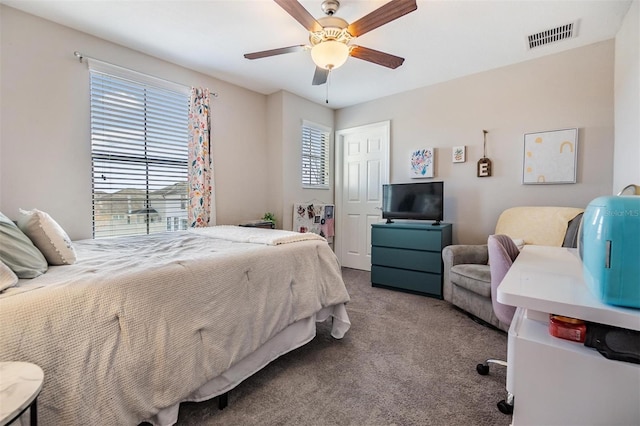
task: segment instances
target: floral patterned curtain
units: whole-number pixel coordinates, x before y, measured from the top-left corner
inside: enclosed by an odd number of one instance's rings
[[[212,162],[210,152],[210,94],[207,88],[192,88],[191,93],[189,115],[189,155],[188,159],[189,163],[188,185],[189,191],[188,222],[190,227],[204,227],[215,224],[215,212],[212,191],[213,186],[212,177]]]

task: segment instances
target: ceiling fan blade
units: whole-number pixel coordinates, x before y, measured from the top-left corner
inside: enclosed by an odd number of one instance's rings
[[[405,15],[417,9],[416,0],[393,0],[349,25],[347,29],[350,34],[355,37],[358,37],[370,31]]]
[[[248,59],[257,59],[272,56],[283,54],[296,52],[304,50],[305,45],[295,45],[297,46],[292,46],[281,48],[245,54],[244,57]]]
[[[313,32],[322,30],[322,27],[310,13],[296,0],[273,0],[281,7],[310,32]]]
[[[404,58],[361,46],[352,46],[350,56],[363,60],[394,69],[402,65],[404,61]]]
[[[326,83],[327,81],[330,70],[325,69],[318,67],[316,67],[313,78],[312,85],[321,85]]]

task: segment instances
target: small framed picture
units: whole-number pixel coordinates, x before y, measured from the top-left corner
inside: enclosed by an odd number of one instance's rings
[[[454,146],[452,150],[452,162],[455,163],[461,163],[466,161],[466,147],[464,146]]]

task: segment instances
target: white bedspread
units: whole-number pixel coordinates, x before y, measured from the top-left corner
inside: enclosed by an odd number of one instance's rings
[[[215,238],[209,232],[183,232],[179,233],[107,240],[87,240],[74,243],[79,261],[73,265],[51,267],[47,273],[33,280],[21,280],[18,287],[0,294],[0,360],[28,361],[40,365],[45,373],[45,383],[38,401],[39,419],[43,425],[135,425],[187,397],[191,392],[237,363],[287,326],[328,306],[341,306],[349,300],[335,255],[324,240],[311,240],[277,245],[241,243]],[[338,338],[348,329],[348,318],[336,318],[340,325]]]
[[[215,238],[219,238],[231,241],[271,245],[276,245],[309,240],[317,240],[326,241],[326,239],[315,233],[301,233],[290,231],[247,227],[220,225],[220,226],[197,228],[190,229],[190,232],[202,233]]]

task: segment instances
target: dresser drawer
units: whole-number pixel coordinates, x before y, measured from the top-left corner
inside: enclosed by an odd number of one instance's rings
[[[374,226],[372,229],[371,245],[374,246],[393,247],[398,248],[422,250],[441,251],[442,245],[442,233],[438,230],[429,231],[428,228],[419,229],[405,228],[381,227]]]
[[[372,262],[376,265],[392,267],[411,270],[438,273],[442,273],[442,261],[440,252],[410,250],[395,248],[372,246]]]
[[[399,269],[376,265],[372,265],[371,274],[372,285],[390,287],[426,294],[442,298],[442,275],[403,269]]]

